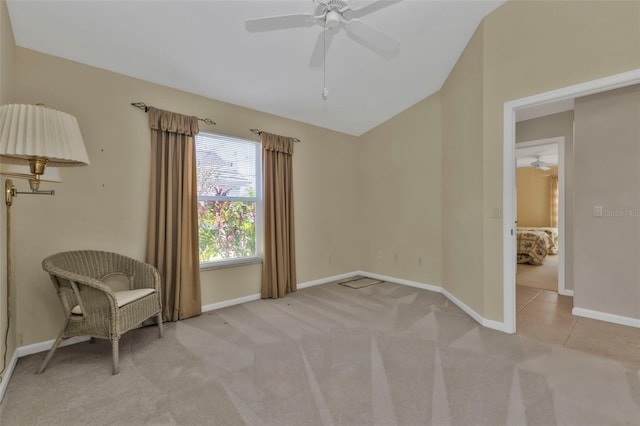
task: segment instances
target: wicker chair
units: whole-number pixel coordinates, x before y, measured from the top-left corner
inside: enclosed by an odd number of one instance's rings
[[[61,302],[65,315],[65,321],[58,337],[37,372],[38,375],[43,372],[62,340],[76,336],[109,339],[112,343],[113,365],[113,374],[119,374],[119,354],[118,343],[122,334],[155,315],[159,332],[159,338],[163,337],[160,277],[156,269],[152,266],[143,262],[114,253],[99,251],[84,250],[59,253],[43,259],[42,268],[49,273]],[[115,292],[107,283],[115,279],[126,282],[128,290]]]

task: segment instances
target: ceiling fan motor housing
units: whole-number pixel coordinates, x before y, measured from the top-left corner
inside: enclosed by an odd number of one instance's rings
[[[315,14],[317,16],[325,16],[326,27],[333,29],[339,25],[341,21],[341,17],[345,20],[349,20],[352,12],[351,6],[347,1],[337,0],[321,1],[318,1],[318,3]],[[339,11],[343,9],[343,13]]]
[[[336,28],[340,23],[341,21],[339,12],[335,11],[336,10],[332,10],[327,13],[325,20],[327,28],[332,29]]]

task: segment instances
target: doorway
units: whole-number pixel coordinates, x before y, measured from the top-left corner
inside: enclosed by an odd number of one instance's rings
[[[572,295],[572,291],[565,288],[565,255],[566,251],[565,220],[566,191],[565,168],[565,137],[561,136],[552,138],[516,143],[516,214],[517,230],[523,238],[532,242],[534,248],[540,249],[546,253],[531,259],[528,253],[529,249],[524,249],[518,259],[516,284],[553,291],[563,295]],[[522,249],[517,246],[516,252],[516,253]]]
[[[529,107],[540,106],[566,100],[640,83],[640,69],[603,78],[512,101],[504,103],[503,174],[503,311],[504,323],[502,329],[507,332],[512,333],[516,332],[516,279],[516,263],[514,256],[516,249],[516,212],[515,177],[516,173],[515,160],[515,124],[516,112]]]

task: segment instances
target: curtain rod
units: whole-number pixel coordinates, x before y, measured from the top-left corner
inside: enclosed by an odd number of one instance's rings
[[[145,112],[148,112],[148,106],[143,102],[133,102],[135,103],[131,103],[131,105]],[[199,121],[203,121],[205,123],[209,125],[216,125],[216,123],[212,120],[208,118],[202,118],[196,117]]]
[[[261,135],[263,132],[262,130],[258,129],[250,129],[251,132],[257,135]],[[298,143],[302,141],[301,140],[297,138],[291,138],[295,141],[294,142]]]

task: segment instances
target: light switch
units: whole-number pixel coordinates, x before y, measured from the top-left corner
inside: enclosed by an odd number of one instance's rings
[[[501,212],[501,208],[499,207],[495,207],[494,209],[493,207],[492,218],[500,218],[502,217]]]

